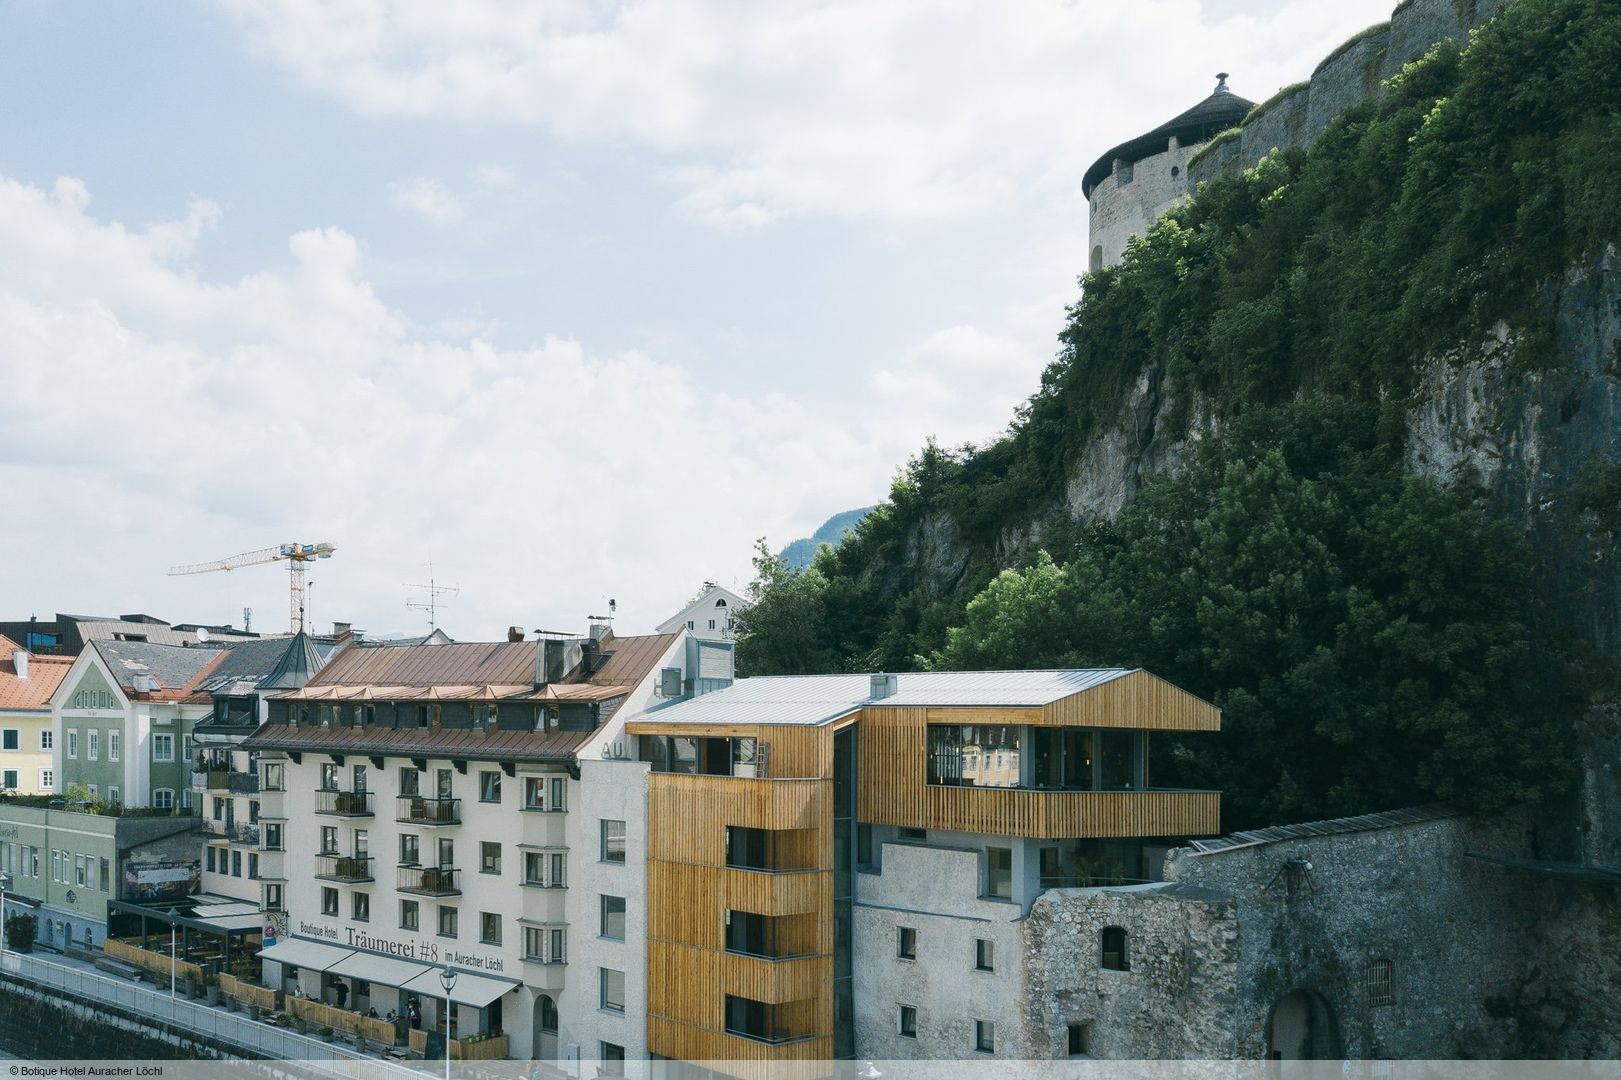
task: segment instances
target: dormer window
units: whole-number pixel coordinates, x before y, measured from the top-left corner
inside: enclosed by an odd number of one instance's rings
[[[717,608],[723,608],[728,607],[725,598],[718,598],[715,602],[714,606]]]

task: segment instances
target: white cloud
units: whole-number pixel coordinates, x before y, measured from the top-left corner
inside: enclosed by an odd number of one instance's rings
[[[434,333],[383,302],[364,279],[364,250],[341,228],[307,230],[290,237],[287,261],[232,280],[207,280],[186,267],[197,254],[198,222],[218,214],[197,204],[182,220],[137,229],[91,217],[84,185],[65,180],[50,191],[0,178],[0,387],[0,488],[7,492],[8,545],[41,555],[7,595],[46,610],[156,610],[180,618],[236,621],[249,603],[266,630],[285,625],[284,576],[272,566],[193,578],[165,578],[164,568],[291,540],[336,542],[339,554],[313,571],[317,619],[351,619],[376,631],[412,627],[402,582],[419,580],[426,560],[462,586],[445,622],[460,637],[497,636],[508,624],[579,626],[605,595],[617,597],[626,628],[647,628],[668,614],[705,578],[746,579],[750,542],[762,532],[785,540],[823,508],[878,489],[920,432],[885,430],[879,443],[863,429],[773,394],[750,399],[696,385],[682,369],[635,350],[604,354],[579,341],[554,336],[515,350]]]
[[[521,0],[466,0],[452,5],[386,0],[333,4],[299,0],[216,0],[257,47],[304,82],[366,113],[538,125],[565,139],[646,145],[664,154],[680,206],[705,219],[732,226],[759,225],[789,214],[816,213],[936,220],[984,213],[1013,199],[1074,198],[1080,174],[1096,153],[1169,117],[1205,94],[1218,67],[1234,72],[1234,87],[1257,100],[1298,77],[1345,35],[1388,15],[1391,0],[1351,0],[1338,4],[1294,3],[1264,18],[1235,14],[1232,6],[1188,0],[1143,0],[1128,7],[1056,0],[940,0],[846,0],[740,5],[717,0],[534,4]]]
[[[390,203],[396,208],[413,214],[434,224],[443,225],[458,223],[465,217],[465,206],[442,183],[431,178],[415,177],[389,184]]]
[[[513,187],[518,179],[511,170],[498,164],[483,164],[473,170],[473,179],[479,188],[486,191],[503,190]]]

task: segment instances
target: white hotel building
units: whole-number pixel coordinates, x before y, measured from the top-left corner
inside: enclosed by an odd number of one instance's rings
[[[272,699],[269,722],[244,744],[259,755],[261,823],[281,833],[283,851],[262,853],[261,876],[283,887],[287,931],[261,953],[266,985],[360,1011],[418,1013],[423,1031],[446,1031],[439,973],[446,964],[457,971],[449,1029],[459,1056],[603,1060],[645,1058],[645,801],[648,769],[623,733],[624,720],[655,704],[722,687],[732,679],[730,646],[677,633],[620,638],[598,625],[588,638],[400,647],[355,644],[339,652],[305,687]]]

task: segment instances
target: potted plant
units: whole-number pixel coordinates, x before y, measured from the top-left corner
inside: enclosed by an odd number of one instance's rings
[[[205,976],[205,993],[208,1004],[212,1006],[220,1005],[221,992],[217,975],[210,973]]]
[[[321,1038],[325,1040],[331,1040],[334,1034],[333,1029],[329,1026],[322,1026],[318,1033]]]
[[[5,922],[4,930],[9,948],[18,953],[30,953],[37,936],[37,922],[33,916],[19,915],[11,915]]]

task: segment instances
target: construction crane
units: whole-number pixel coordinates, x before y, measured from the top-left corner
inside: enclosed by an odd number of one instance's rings
[[[171,577],[219,571],[230,571],[249,566],[281,561],[287,561],[289,572],[290,600],[290,621],[294,632],[304,630],[306,599],[306,571],[308,562],[330,558],[336,549],[332,543],[323,542],[314,544],[287,543],[210,562],[172,567],[168,572]]]

